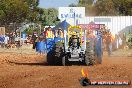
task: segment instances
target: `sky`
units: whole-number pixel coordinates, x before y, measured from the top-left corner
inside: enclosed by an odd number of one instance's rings
[[[53,8],[64,7],[68,6],[73,3],[76,4],[78,3],[78,0],[40,0],[39,4],[40,2],[39,7],[44,8]]]

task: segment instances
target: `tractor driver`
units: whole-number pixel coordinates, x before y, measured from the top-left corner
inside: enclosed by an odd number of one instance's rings
[[[76,47],[79,49],[80,45],[80,41],[79,37],[76,36],[78,35],[72,35],[69,39],[69,46]]]

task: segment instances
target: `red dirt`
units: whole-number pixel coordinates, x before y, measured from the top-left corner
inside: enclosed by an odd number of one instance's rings
[[[83,88],[80,84],[78,80],[82,77],[81,74],[81,69],[83,68],[88,71],[89,77],[89,78],[94,79],[128,79],[132,80],[132,57],[113,57],[115,56],[110,57],[104,56],[103,59],[103,63],[99,65],[89,66],[80,66],[76,65],[72,66],[47,66],[47,64],[45,62],[44,56],[34,55],[24,55],[12,53],[0,53],[0,88]],[[128,86],[96,86],[96,88],[132,88],[132,85]],[[89,86],[86,88],[95,88],[95,86]]]

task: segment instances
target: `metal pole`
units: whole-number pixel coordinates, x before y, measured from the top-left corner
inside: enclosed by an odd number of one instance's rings
[[[76,26],[76,22],[75,15],[75,10],[74,12],[74,26]]]

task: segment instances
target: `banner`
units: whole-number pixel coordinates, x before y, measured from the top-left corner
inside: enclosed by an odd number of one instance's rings
[[[84,29],[100,29],[106,25],[104,24],[79,24],[77,25]]]
[[[73,18],[75,19],[76,17],[76,19],[85,17],[85,7],[59,7],[59,17],[58,15],[59,19],[63,20]]]

